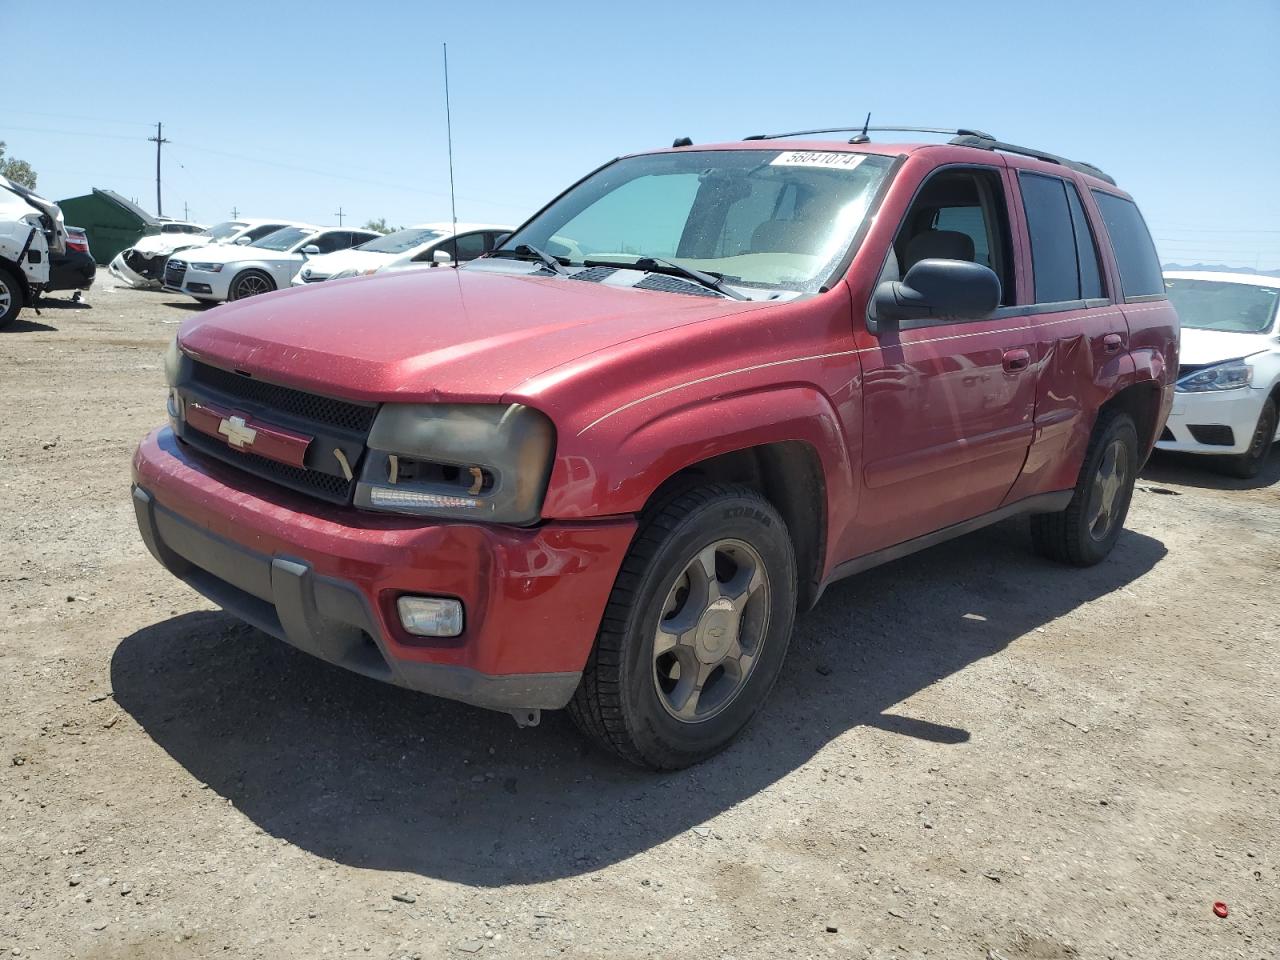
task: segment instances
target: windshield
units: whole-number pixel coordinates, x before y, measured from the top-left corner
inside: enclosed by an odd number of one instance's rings
[[[1268,331],[1276,315],[1277,305],[1280,300],[1280,283],[1275,287],[1256,286],[1251,284],[1183,278],[1166,278],[1165,283],[1168,295],[1174,306],[1184,328],[1201,329],[1245,333],[1260,333]]]
[[[243,222],[230,221],[217,224],[206,229],[203,234],[213,239],[222,239],[233,235],[245,226]]]
[[[366,242],[354,248],[363,251],[381,253],[400,254],[444,236],[444,232],[439,230],[416,228],[407,228]]]
[[[735,150],[686,152],[637,156],[614,162],[568,192],[502,245],[502,251],[529,245],[576,264],[586,259],[633,263],[642,258],[657,258],[718,276],[733,285],[777,287],[809,293],[817,291],[846,252],[890,166],[889,157],[834,151]]]
[[[315,231],[296,227],[286,227],[269,234],[249,245],[253,247],[276,251],[285,251],[299,243],[311,235]]]

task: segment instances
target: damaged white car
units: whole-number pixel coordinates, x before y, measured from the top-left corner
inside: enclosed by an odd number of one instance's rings
[[[214,244],[227,243],[249,244],[287,226],[295,226],[297,222],[278,219],[240,219],[220,223],[196,233],[182,233],[165,230],[158,234],[144,236],[134,246],[119,253],[107,267],[116,279],[129,286],[142,289],[158,289],[162,286],[165,266],[169,257],[176,252]]]
[[[10,325],[24,306],[34,303],[49,279],[50,256],[65,253],[67,235],[61,210],[57,205],[35,194],[26,188],[0,176],[0,329]]]

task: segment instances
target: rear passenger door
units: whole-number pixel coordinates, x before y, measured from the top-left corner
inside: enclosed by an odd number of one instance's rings
[[[1073,488],[1098,408],[1119,380],[1128,331],[1121,311],[1112,298],[1099,250],[1096,225],[1086,207],[1085,194],[1074,176],[1052,174],[1040,169],[1018,169],[1017,178],[1035,301],[1027,309],[1035,340],[1036,363],[1040,370],[1032,441],[1022,476],[1008,495],[1009,503],[1037,494]]]

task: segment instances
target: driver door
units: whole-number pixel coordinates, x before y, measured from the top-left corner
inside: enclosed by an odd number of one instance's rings
[[[884,549],[996,510],[1019,475],[1031,443],[1036,386],[1035,339],[1027,317],[999,317],[1009,311],[997,310],[992,317],[976,320],[913,320],[879,327],[876,346],[862,353],[864,405],[863,490],[860,498],[856,539],[859,555]],[[923,183],[898,230],[883,279],[900,279],[919,260],[929,258],[972,260],[991,267],[1002,280],[1002,306],[1014,304],[1014,250],[1004,168],[995,166],[942,167]]]

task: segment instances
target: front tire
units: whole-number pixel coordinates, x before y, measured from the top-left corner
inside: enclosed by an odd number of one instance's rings
[[[1119,411],[1112,411],[1101,415],[1091,437],[1073,496],[1067,507],[1060,512],[1034,515],[1030,518],[1033,544],[1038,553],[1056,561],[1078,566],[1091,566],[1106,558],[1113,548],[1123,526],[1130,504],[1139,466],[1137,430],[1131,416]]]
[[[1277,409],[1276,402],[1270,398],[1265,401],[1249,448],[1245,453],[1235,456],[1221,458],[1220,463],[1223,470],[1233,476],[1243,479],[1251,479],[1257,476],[1271,450],[1277,432]]]
[[[25,304],[24,288],[19,280],[11,271],[4,267],[0,267],[0,329],[4,329],[15,321],[19,313]]]
[[[742,731],[763,704],[781,669],[793,626],[797,593],[795,556],[788,532],[778,512],[757,492],[739,485],[710,485],[684,493],[646,518],[623,564],[603,616],[601,628],[568,712],[581,730],[606,749],[634,763],[654,769],[680,769],[723,750]]]
[[[274,291],[276,287],[274,280],[265,271],[250,269],[237,274],[230,284],[228,296],[228,300],[233,301]]]

